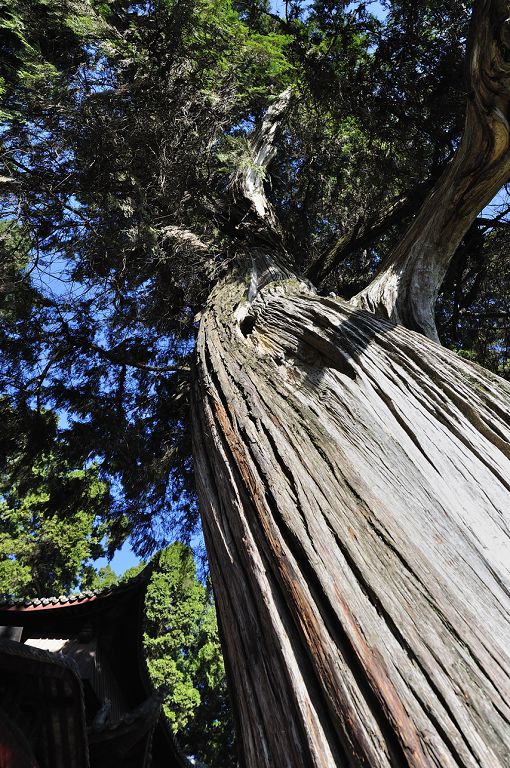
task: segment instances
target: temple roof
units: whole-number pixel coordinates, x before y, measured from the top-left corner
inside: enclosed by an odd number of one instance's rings
[[[35,638],[77,640],[74,645],[85,644],[96,637],[104,668],[109,667],[119,686],[119,694],[131,715],[115,721],[115,726],[106,729],[103,734],[90,732],[96,753],[105,737],[106,763],[111,755],[114,741],[118,750],[129,742],[122,734],[128,725],[132,736],[136,731],[141,733],[154,716],[157,720],[160,706],[149,677],[143,653],[143,614],[145,593],[153,568],[150,564],[130,580],[114,586],[67,595],[26,600],[0,595],[0,627],[19,628],[20,654],[26,653],[37,659],[37,650],[24,644]],[[161,715],[152,736],[152,768],[184,768],[190,764],[180,753],[165,718]],[[131,721],[132,713],[139,713],[139,717]],[[61,654],[46,654],[55,657]],[[66,644],[62,651],[66,653]]]
[[[65,595],[46,597],[37,597],[29,599],[17,598],[10,595],[0,594],[0,611],[26,611],[87,603],[113,595],[117,596],[122,593],[130,591],[137,587],[146,588],[152,572],[152,567],[150,563],[138,574],[128,581],[112,586]]]
[[[78,669],[72,660],[60,655],[29,647],[14,641],[0,639],[0,675],[2,691],[2,707],[6,710],[2,715],[8,725],[14,725],[8,716],[12,713],[17,717],[17,728],[29,722],[26,733],[32,736],[25,742],[30,753],[37,743],[43,757],[33,765],[58,765],[47,755],[52,747],[58,751],[59,765],[75,768],[89,768],[88,743],[85,725],[83,695]],[[33,711],[38,713],[36,721],[31,716]],[[8,760],[7,765],[14,764]]]

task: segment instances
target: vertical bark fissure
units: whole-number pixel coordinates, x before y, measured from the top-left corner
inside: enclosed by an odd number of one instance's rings
[[[398,557],[398,558],[404,567],[409,573],[413,573],[413,579],[414,577],[414,572],[407,561],[403,559],[402,555],[398,551],[391,543],[385,535],[383,539],[386,546],[392,549],[393,554]],[[362,497],[358,494],[354,488],[350,487],[349,489],[352,494],[357,500],[360,506],[363,502]],[[427,596],[426,586],[422,581],[421,590],[424,596]],[[374,530],[379,536],[383,536],[382,531],[375,528]],[[484,671],[480,664],[480,671]],[[431,606],[434,604],[429,600]],[[456,638],[460,641],[460,636]]]
[[[460,380],[456,389],[447,383],[439,365],[430,365],[425,357],[419,355],[410,344],[406,357],[399,355],[399,365],[401,370],[407,373],[411,381],[424,373],[435,384],[433,388],[422,383],[422,388],[437,407],[431,412],[431,416],[437,419],[460,440],[464,442],[471,452],[476,451],[478,446],[472,444],[456,426],[462,416],[469,419],[474,428],[506,456],[510,459],[509,430],[506,437],[503,427],[510,426],[510,413],[502,409],[497,402],[490,401],[491,408],[489,412],[486,405],[473,389],[467,391]],[[506,488],[510,491],[510,481],[478,451],[477,456]],[[381,347],[387,351],[389,358],[396,353],[395,346],[382,337],[377,341]],[[464,376],[471,374],[471,381],[477,388],[476,366],[472,366],[472,370],[464,372]],[[502,380],[498,380],[498,388],[510,396],[510,387]],[[396,375],[404,381],[397,368]],[[434,349],[434,355],[439,355],[439,350]],[[377,383],[377,376],[374,376],[373,382]],[[489,394],[491,390],[487,388],[485,393]],[[497,418],[501,425],[494,423]],[[486,378],[490,379],[489,372]]]
[[[449,703],[425,666],[421,663],[419,654],[417,654],[410,641],[404,637],[393,618],[375,591],[365,579],[362,572],[341,541],[334,528],[330,526],[331,530],[336,542],[364,590],[377,611],[382,615],[388,627],[409,657],[419,668],[442,708],[443,712],[435,713],[423,699],[417,689],[413,689],[414,696],[433,723],[458,766],[463,765],[458,755],[462,750],[459,740],[463,742],[465,748],[474,759],[474,757],[468,741],[464,735],[462,727]],[[441,724],[443,714],[450,718],[456,729],[459,739],[451,738]],[[403,561],[403,566],[410,570],[408,564]],[[446,674],[447,670],[442,669]]]
[[[287,719],[295,724],[301,722],[303,717],[303,712],[295,712],[292,715],[292,711],[295,707],[295,698],[289,695],[286,697],[287,707],[269,707],[269,711],[261,712],[259,716],[261,717],[261,722],[271,722],[272,718],[269,716],[271,711],[280,712],[284,712],[285,717],[282,723],[282,727],[284,731],[283,723],[287,721]],[[269,756],[268,760],[263,763],[265,765],[273,765],[275,760],[278,765],[284,765],[282,753],[277,748],[277,746],[274,741],[274,733],[271,739],[266,739],[269,744],[272,740],[273,753]],[[301,759],[300,752],[296,753],[295,751],[289,751],[290,761],[288,764],[294,768],[294,766],[303,765],[303,767],[307,765],[306,756]],[[306,729],[301,725],[302,736],[300,743],[301,745],[309,740],[309,734],[306,733]],[[285,615],[286,608],[283,602],[279,609],[280,618]],[[314,765],[328,765],[329,763],[323,762],[323,760],[319,758],[316,764],[314,760]],[[268,628],[271,628],[271,620],[275,620],[268,615],[266,618]],[[239,458],[240,457],[234,455],[232,458],[235,467]],[[257,752],[258,761],[257,764],[262,764],[262,756]],[[286,671],[286,666],[284,662],[280,664],[281,670]],[[283,733],[277,735],[281,737],[282,743],[286,742]],[[260,712],[252,712],[251,717],[256,716]],[[335,764],[341,765],[343,762],[335,760]],[[275,689],[279,690],[281,689],[281,685],[277,685]],[[246,557],[241,557],[239,562],[243,562]],[[253,685],[253,690],[257,691],[257,685]],[[280,754],[280,763],[278,760],[277,755]],[[253,748],[251,753],[253,761]],[[278,668],[278,664],[275,668],[273,664],[273,669]],[[258,602],[255,596],[255,604]],[[259,686],[259,695],[261,692]],[[266,700],[266,706],[269,704]],[[300,763],[303,758],[304,762]],[[261,745],[259,744],[259,750]]]
[[[282,543],[297,562],[301,562],[308,574],[307,585],[313,595],[313,569],[306,569],[306,561],[296,556],[295,547],[290,542],[292,533],[284,519],[280,516],[277,500],[267,487],[264,495],[269,504],[267,514],[259,509],[257,520],[252,522],[254,536],[259,538],[260,548],[263,550],[270,546],[266,558],[269,570],[274,572],[283,594],[295,591],[297,583],[283,566],[287,561],[287,557],[282,558],[281,545],[274,546],[273,542],[281,538]],[[348,732],[344,731],[339,741],[335,746],[335,751],[340,751],[347,765],[360,765],[352,761],[353,744]],[[327,688],[327,665],[323,664],[321,670],[323,675],[317,674],[317,668],[316,659],[308,652],[308,660],[314,670],[316,685],[312,686],[321,689]],[[299,599],[294,597],[301,607],[301,617],[306,614],[306,607],[309,602],[303,594]],[[313,622],[313,617],[309,615],[305,630],[310,632],[310,626]],[[280,536],[275,538],[269,515]],[[331,706],[328,706],[329,713],[328,720],[330,729],[335,719],[330,720]],[[262,523],[263,531],[262,537],[255,523]],[[332,732],[338,731],[338,712],[334,712],[337,721],[336,729],[333,725]],[[293,476],[284,469],[287,478],[293,484]],[[293,621],[299,620],[300,615],[293,612]],[[314,648],[320,648],[320,643],[314,642]],[[317,605],[319,601],[315,598],[311,604]],[[261,427],[267,435],[269,434],[262,423]],[[250,453],[249,441],[244,441]],[[315,585],[317,595],[322,590]],[[303,655],[300,648],[295,655]],[[285,468],[284,463],[280,461],[280,467]],[[331,702],[331,690],[327,700]],[[273,454],[278,460],[278,453]],[[318,716],[323,722],[323,717]],[[231,381],[235,384],[235,379]]]
[[[265,746],[272,741],[265,731],[268,721],[266,707],[271,707],[271,696],[267,697],[267,690],[280,691],[280,686],[277,681],[269,679],[265,685],[261,687],[260,680],[252,676],[250,665],[253,659],[253,654],[243,641],[232,646],[233,638],[246,636],[246,631],[243,626],[246,622],[241,612],[247,605],[257,605],[259,597],[250,587],[250,580],[246,578],[243,585],[243,601],[235,600],[234,604],[226,604],[225,596],[232,592],[232,582],[223,580],[222,569],[216,566],[223,559],[210,543],[215,538],[213,529],[207,526],[206,537],[214,581],[217,587],[222,586],[218,591],[218,610],[220,615],[228,617],[229,630],[226,634],[230,674],[235,682],[233,689],[236,693],[235,699],[238,722],[244,726],[242,744],[244,752],[249,755],[258,754],[262,764],[269,764],[270,757]],[[294,713],[290,707],[287,715],[294,723],[299,722],[299,713]],[[241,554],[236,560],[240,568],[244,558]],[[274,752],[272,759],[278,759],[278,752]],[[266,760],[263,761],[262,751],[266,751]],[[258,698],[252,695],[253,691],[258,691]],[[281,762],[282,765],[292,765],[292,763]],[[259,625],[264,626],[262,616]],[[254,637],[252,642],[256,642],[258,638]],[[254,738],[253,730],[258,732]],[[289,699],[290,704],[294,704],[293,700]],[[249,722],[251,728],[246,727]],[[240,680],[244,681],[239,685]]]
[[[313,567],[307,560],[307,554],[302,544],[279,511],[277,500],[273,499],[273,515],[280,520],[279,528],[289,551],[298,564],[313,597],[313,601],[327,630],[347,662],[362,693],[376,719],[388,749],[392,765],[396,766],[409,764],[405,758],[405,747],[399,738],[400,729],[395,727],[395,719],[385,706],[386,702],[380,699],[370,685],[367,670],[355,647],[338,618]],[[316,660],[308,648],[308,653],[317,678],[317,687],[323,689],[328,699],[330,711],[338,721],[338,709],[334,707],[335,687],[328,690],[327,679],[324,674],[324,668],[317,669]],[[278,447],[269,430],[261,424],[272,450],[272,454],[277,460],[281,470],[296,490],[296,500],[299,496],[292,473],[279,452]],[[342,553],[351,566],[345,551],[340,547]],[[299,624],[299,613],[293,618]],[[306,518],[303,525],[308,529]],[[316,556],[320,557],[318,552],[314,549]],[[364,589],[363,581],[359,582]],[[266,491],[271,494],[269,487]]]
[[[204,525],[212,571],[215,576],[214,580],[217,585],[223,582],[223,589],[218,590],[220,614],[228,616],[230,630],[227,635],[230,645],[235,638],[241,638],[241,646],[235,646],[226,657],[235,664],[230,674],[238,681],[245,673],[252,684],[237,687],[236,704],[240,710],[238,720],[242,723],[250,722],[257,728],[262,729],[268,720],[262,708],[263,698],[259,704],[258,699],[250,696],[248,703],[244,698],[253,690],[261,689],[260,682],[252,678],[250,668],[246,663],[250,661],[253,652],[242,638],[246,636],[241,615],[238,611],[241,605],[238,599],[234,604],[225,607],[225,603],[232,591],[233,584],[223,581],[222,569],[216,566],[225,560],[214,546],[216,538],[206,515]],[[225,458],[225,465],[235,471],[236,463],[227,440],[220,431],[218,435]],[[244,579],[243,588],[249,590],[244,596],[245,603],[244,608],[258,605],[259,597],[253,590],[249,579]],[[244,748],[251,754],[255,748],[262,748],[267,739],[261,738],[254,739],[245,729],[244,733],[245,739]],[[243,552],[238,549],[237,556],[230,550],[231,557],[237,564],[238,568],[245,569]],[[223,389],[216,380],[215,392],[224,406],[228,405],[223,397]],[[214,474],[210,468],[202,475],[207,476],[209,483],[208,487],[211,491],[211,484],[214,480]],[[197,450],[197,454],[203,461],[207,461],[207,451]],[[234,532],[230,530],[230,540],[234,545],[236,540]],[[223,514],[224,525],[229,526],[229,517]],[[216,501],[217,512],[221,511],[221,503]],[[221,496],[216,485],[216,499]],[[242,665],[242,672],[239,671],[239,664]],[[211,377],[214,384],[214,372]],[[251,640],[256,643],[256,636]]]
[[[397,409],[388,395],[375,385],[374,389],[401,427],[406,433],[427,462],[429,463],[433,470],[439,473],[433,461],[421,444],[416,434],[400,415]]]

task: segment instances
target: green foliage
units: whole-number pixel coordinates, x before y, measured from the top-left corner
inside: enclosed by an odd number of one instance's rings
[[[114,586],[119,583],[119,577],[113,570],[109,564],[96,570],[95,570],[88,579],[88,589],[95,590],[103,589]]]
[[[51,455],[44,455],[24,479],[12,483],[5,477],[0,487],[0,593],[29,598],[40,596],[67,594],[79,585],[87,589],[94,581],[93,560],[104,554],[103,540],[107,531],[99,519],[104,516],[109,502],[109,487],[98,479],[97,468],[93,466],[84,470],[74,470],[64,466]],[[62,497],[67,499],[65,516],[56,515],[55,509],[63,510]]]
[[[30,258],[30,239],[28,230],[13,219],[0,220],[0,315],[4,321],[13,325],[20,319],[29,317],[33,307],[34,293],[26,276],[27,269]]]
[[[0,397],[0,420],[2,428],[0,435],[0,592],[26,598],[70,593],[75,587],[88,588],[96,578],[92,562],[119,544],[110,525],[108,511],[112,502],[109,485],[100,478],[97,465],[89,460],[86,464],[71,462],[55,413],[30,408],[26,403],[19,403],[15,409],[8,397]]]

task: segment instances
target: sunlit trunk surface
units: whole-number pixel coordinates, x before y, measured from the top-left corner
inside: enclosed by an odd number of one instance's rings
[[[206,537],[231,681],[235,694],[244,764],[250,768],[308,768],[312,766],[462,766],[507,767],[510,753],[509,565],[510,463],[510,388],[504,381],[418,334],[390,324],[336,299],[319,297],[294,278],[269,283],[248,303],[248,282],[233,279],[216,288],[200,325],[194,409],[195,462]]]

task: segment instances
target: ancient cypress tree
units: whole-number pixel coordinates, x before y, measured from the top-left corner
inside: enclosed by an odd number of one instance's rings
[[[62,144],[56,161],[42,133],[34,140],[34,121],[11,128],[6,186],[21,200],[22,222],[38,234],[44,258],[58,251],[80,291],[79,296],[37,289],[31,316],[3,338],[12,389],[16,375],[26,383],[17,392],[75,413],[67,432],[71,455],[87,449],[103,459],[104,474],[124,480],[127,513],[141,548],[151,535],[150,522],[163,481],[188,500],[186,392],[192,388],[193,455],[201,512],[245,766],[504,766],[509,752],[508,559],[510,388],[505,380],[439,345],[433,309],[444,279],[460,293],[442,303],[468,309],[481,282],[475,269],[466,284],[447,274],[450,263],[490,229],[479,251],[491,249],[497,227],[478,217],[510,175],[510,5],[502,0],[476,0],[467,41],[466,117],[462,137],[455,119],[458,37],[466,14],[452,3],[444,33],[436,4],[397,3],[376,55],[372,54],[379,23],[362,8],[335,14],[327,3],[316,3],[306,19],[293,4],[285,19],[276,18],[264,4],[201,4],[199,17],[192,3],[154,4],[152,16],[140,7],[135,22],[119,2],[79,23],[108,40],[84,74],[88,87],[69,107],[68,91],[77,90],[76,41],[61,38],[53,107],[32,93],[32,111]],[[339,179],[343,162],[358,173],[349,190],[356,204],[356,185],[374,186],[375,212],[358,209],[342,227],[333,210],[347,204],[326,174],[330,164]],[[412,55],[401,40],[417,34],[429,21],[431,41],[418,69],[425,82],[403,78],[392,92],[382,75]],[[408,126],[394,110],[387,124],[377,105],[410,86]],[[370,128],[386,138],[375,146],[370,134],[352,130],[366,112],[357,92],[363,84],[374,97]],[[329,148],[339,135],[371,146],[364,159],[348,160]],[[359,284],[373,243],[385,257],[367,286]],[[363,181],[366,158],[382,164],[382,181]],[[386,149],[392,130],[402,138],[402,154],[388,162]],[[38,375],[28,372],[41,339],[47,353]],[[452,121],[433,113],[438,96],[452,111]],[[11,349],[16,333],[25,340],[23,361]],[[344,113],[330,102],[340,82]],[[413,163],[426,173],[406,186]],[[159,90],[150,84],[156,55]],[[38,312],[42,330],[28,334]],[[349,302],[336,295],[348,283]],[[268,99],[268,82],[282,87]],[[173,25],[163,25],[170,6]],[[420,87],[430,100],[420,103]]]

